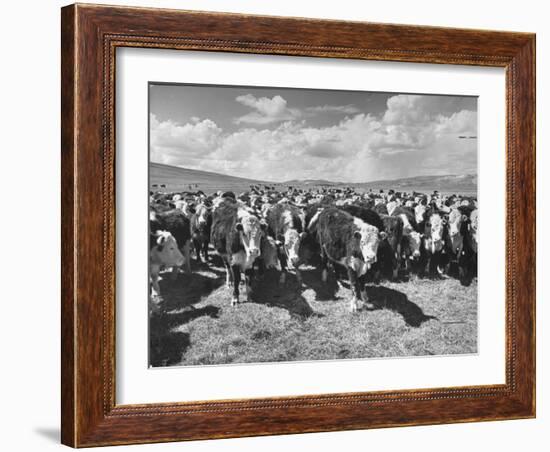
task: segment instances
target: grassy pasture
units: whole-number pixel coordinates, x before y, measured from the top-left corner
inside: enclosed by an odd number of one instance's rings
[[[352,315],[347,309],[351,293],[346,282],[337,283],[333,277],[326,283],[322,283],[319,271],[313,267],[305,267],[303,273],[304,284],[300,287],[294,277],[290,276],[284,286],[279,284],[277,272],[268,273],[255,284],[251,302],[230,307],[231,289],[225,287],[225,273],[217,256],[213,255],[208,266],[195,264],[192,274],[178,274],[176,280],[166,273],[160,284],[164,301],[161,311],[150,318],[150,365],[155,366],[229,364],[233,363],[320,360],[476,353],[477,349],[477,281],[465,288],[455,279],[430,280],[413,277],[407,282],[383,282],[380,286],[369,285],[367,290],[375,308],[365,308]]]

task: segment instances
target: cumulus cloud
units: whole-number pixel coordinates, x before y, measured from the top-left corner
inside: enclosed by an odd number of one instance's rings
[[[477,163],[477,143],[473,140],[458,140],[458,134],[477,135],[477,112],[466,109],[449,111],[462,105],[451,105],[452,100],[432,96],[397,95],[388,99],[386,111],[380,115],[359,113],[348,116],[331,126],[319,127],[308,126],[307,121],[291,111],[282,97],[262,98],[247,95],[237,97],[238,102],[253,109],[251,113],[239,118],[238,123],[247,123],[254,126],[279,122],[275,127],[265,128],[245,126],[232,131],[224,131],[212,120],[195,118],[190,122],[182,125],[169,121],[160,122],[151,115],[151,160],[160,162],[258,179],[281,181],[293,179],[318,178],[354,182],[428,174],[465,173],[475,171]],[[316,111],[331,110],[322,106]]]
[[[214,122],[209,119],[200,120],[199,118],[193,118],[190,123],[181,125],[169,120],[160,122],[154,114],[150,114],[150,134],[151,160],[168,164],[177,164],[181,156],[192,157],[196,157],[206,155],[218,146],[221,138],[222,130]]]
[[[325,113],[348,114],[355,114],[360,113],[361,110],[353,105],[349,104],[350,105],[327,105],[310,107],[306,108],[306,111],[312,113]]]
[[[235,100],[243,105],[250,107],[253,111],[235,119],[236,124],[245,123],[261,125],[290,120],[300,117],[300,111],[296,109],[287,108],[287,101],[278,94],[272,98],[265,97],[257,98],[250,94],[237,96]]]

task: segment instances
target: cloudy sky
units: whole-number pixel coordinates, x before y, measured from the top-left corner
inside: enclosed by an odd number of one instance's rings
[[[184,85],[150,84],[150,160],[155,162],[263,180],[280,182],[293,179],[325,179],[333,181],[358,182],[425,175],[458,174],[477,174],[477,140],[459,137],[477,137],[477,101],[476,97],[420,95],[346,91]]]

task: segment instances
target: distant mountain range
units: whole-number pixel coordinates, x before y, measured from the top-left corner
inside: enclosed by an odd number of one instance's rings
[[[474,193],[477,191],[477,175],[468,174],[462,175],[419,176],[389,180],[382,180],[359,183],[337,182],[320,179],[291,180],[277,183],[226,175],[218,173],[191,169],[156,163],[150,163],[149,170],[151,186],[165,184],[167,189],[181,190],[190,189],[215,190],[246,190],[252,184],[262,184],[280,186],[286,186],[290,185],[304,187],[329,186],[349,186],[364,190],[375,189],[406,191],[414,191],[426,192],[436,190],[443,192]]]

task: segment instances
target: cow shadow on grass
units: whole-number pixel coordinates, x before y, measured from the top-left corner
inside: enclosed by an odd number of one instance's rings
[[[406,323],[410,326],[414,327],[418,327],[428,320],[437,319],[437,317],[424,314],[421,308],[417,305],[409,300],[405,293],[382,286],[367,286],[366,289],[369,301],[374,307],[369,310],[384,309],[388,309],[401,315]]]
[[[199,317],[206,316],[213,318],[218,318],[220,309],[212,304],[198,309],[191,306],[184,308],[184,310],[168,312],[163,312],[151,315],[149,319],[150,344],[149,355],[150,365],[154,367],[167,366],[175,365],[181,362],[183,355],[191,344],[189,333],[178,331],[177,328]]]
[[[315,301],[333,301],[338,299],[337,292],[339,288],[337,280],[333,272],[329,272],[327,282],[322,282],[321,271],[317,267],[312,269],[306,269],[301,271],[302,279],[305,286],[313,290],[315,294]]]
[[[220,308],[212,305],[196,308],[194,306],[224,284],[225,278],[225,272],[210,267],[203,274],[195,272],[190,274],[178,272],[175,276],[168,272],[164,273],[160,282],[161,303],[149,316],[149,336],[150,340],[149,361],[151,366],[156,367],[176,365],[181,362],[183,356],[191,344],[189,333],[178,331],[181,326],[203,316],[218,318]]]
[[[267,270],[262,277],[257,279],[253,285],[250,300],[252,302],[280,308],[287,310],[292,316],[296,316],[302,318],[308,318],[312,316],[320,316],[321,314],[315,312],[309,304],[301,294],[302,286],[298,282],[295,274],[287,274],[285,283],[280,283],[280,272],[273,270]]]
[[[189,273],[178,273],[174,275],[167,273],[162,274],[162,279],[159,283],[162,302],[160,307],[162,311],[166,312],[179,309],[190,306],[200,302],[204,298],[208,296],[223,285],[225,281],[225,272],[214,269],[210,267],[205,275],[195,272]]]

